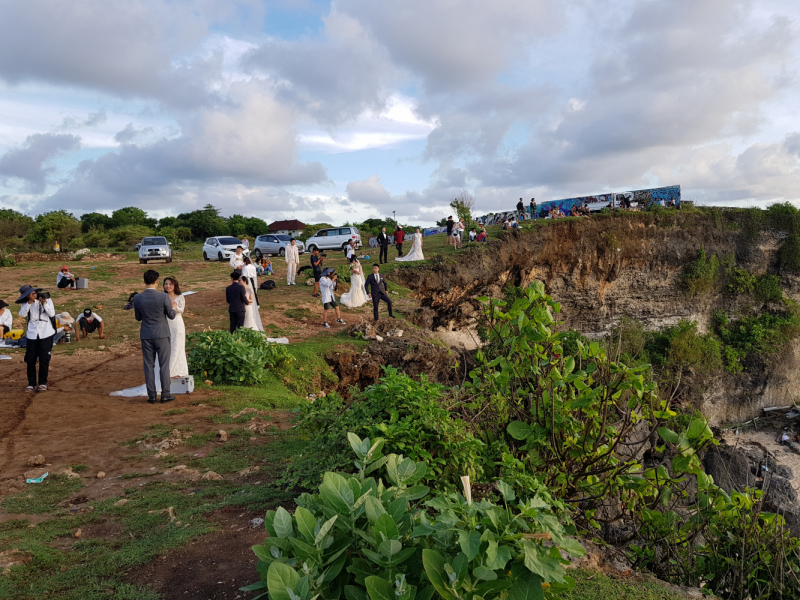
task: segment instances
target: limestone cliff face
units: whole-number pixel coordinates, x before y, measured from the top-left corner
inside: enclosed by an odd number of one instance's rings
[[[676,284],[685,264],[695,259],[702,246],[709,255],[734,255],[738,264],[757,276],[766,272],[777,273],[777,251],[781,243],[780,234],[761,233],[754,241],[748,240],[733,217],[723,218],[693,212],[662,215],[634,214],[555,222],[529,231],[507,232],[498,240],[421,269],[395,271],[393,277],[416,291],[425,318],[436,327],[451,329],[473,325],[480,305],[473,298],[484,295],[501,297],[504,285],[526,285],[537,278],[545,283],[548,293],[561,303],[564,324],[589,336],[600,336],[610,331],[622,317],[634,318],[649,328],[663,327],[687,318],[706,328],[715,309],[721,308],[733,315],[753,300],[718,294],[691,297]],[[761,407],[789,403],[800,380],[800,347],[796,342],[778,359],[755,372],[719,378],[709,384],[702,407],[714,422],[745,420],[755,415]],[[788,296],[800,300],[800,278],[784,274],[781,281]]]

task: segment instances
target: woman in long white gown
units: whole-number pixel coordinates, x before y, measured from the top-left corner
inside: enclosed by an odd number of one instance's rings
[[[422,235],[421,231],[418,227],[413,235],[413,244],[410,252],[404,256],[394,259],[397,261],[413,261],[424,260],[424,257],[422,249]]]
[[[244,327],[260,331],[264,331],[263,325],[261,319],[260,310],[257,297],[257,272],[255,267],[249,257],[244,257],[244,266],[242,270],[242,277],[245,281],[246,287],[246,291],[251,302],[246,308]]]
[[[185,349],[185,327],[182,315],[185,310],[185,297],[182,295],[178,281],[172,277],[164,277],[163,284],[164,291],[168,294],[176,313],[175,319],[168,320],[170,335],[170,377],[187,377],[189,373]]]
[[[367,303],[368,299],[365,289],[365,280],[362,267],[356,258],[351,265],[351,286],[350,291],[341,295],[340,303],[345,306],[355,308],[362,306]]]

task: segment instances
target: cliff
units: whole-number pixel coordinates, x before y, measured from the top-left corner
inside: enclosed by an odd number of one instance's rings
[[[451,330],[474,326],[480,306],[475,298],[481,296],[503,297],[503,288],[508,285],[524,286],[537,279],[544,282],[549,294],[561,303],[563,324],[591,337],[605,335],[626,316],[653,329],[675,324],[682,319],[697,321],[701,330],[708,328],[714,310],[721,309],[732,315],[747,309],[766,311],[772,308],[749,297],[735,296],[716,290],[708,294],[691,296],[679,286],[679,276],[688,262],[696,259],[701,248],[709,255],[735,258],[737,265],[755,275],[766,273],[779,274],[786,297],[800,300],[800,277],[778,272],[778,251],[786,234],[771,230],[753,231],[740,213],[696,210],[678,212],[646,213],[624,213],[535,224],[528,230],[501,232],[498,240],[443,257],[434,258],[428,266],[415,269],[397,269],[392,277],[415,291],[422,308],[417,320],[426,320],[435,328]],[[743,373],[720,375],[706,382],[698,408],[714,423],[743,421],[756,416],[762,407],[792,403],[800,378],[800,345],[796,340],[779,356],[750,367]]]

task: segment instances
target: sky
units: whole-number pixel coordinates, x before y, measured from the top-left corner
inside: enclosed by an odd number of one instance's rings
[[[357,0],[113,0],[0,0],[0,205],[34,215],[63,208],[77,215],[135,205],[160,218],[214,204],[222,213],[337,224],[393,215],[401,222],[428,225],[450,214],[449,203],[463,189],[475,195],[477,213],[513,209],[518,198],[544,200],[678,184],[683,198],[703,205],[762,206],[787,200],[800,206],[800,4],[795,0]]]

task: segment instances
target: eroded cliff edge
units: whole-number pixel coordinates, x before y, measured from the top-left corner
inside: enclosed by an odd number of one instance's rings
[[[415,291],[422,307],[416,318],[431,327],[454,331],[475,325],[480,305],[474,298],[481,296],[502,297],[505,285],[525,285],[535,280],[544,281],[548,292],[561,303],[563,324],[588,336],[604,336],[625,317],[632,318],[651,330],[674,324],[683,319],[696,321],[702,331],[708,327],[714,311],[721,309],[730,314],[755,309],[763,312],[776,309],[768,304],[718,290],[702,295],[691,295],[681,288],[679,278],[686,264],[697,258],[701,247],[710,255],[733,257],[737,265],[755,275],[767,273],[778,275],[786,297],[800,301],[800,277],[781,271],[778,255],[787,233],[768,229],[753,230],[744,213],[694,210],[661,214],[629,213],[538,224],[529,230],[500,233],[500,239],[464,250],[462,254],[432,260],[432,264],[422,268],[396,270],[392,277]],[[740,422],[756,416],[762,407],[790,404],[795,400],[800,379],[800,343],[795,339],[781,354],[748,366],[744,373],[726,373],[705,381],[701,398],[695,398],[696,405],[713,423]]]

